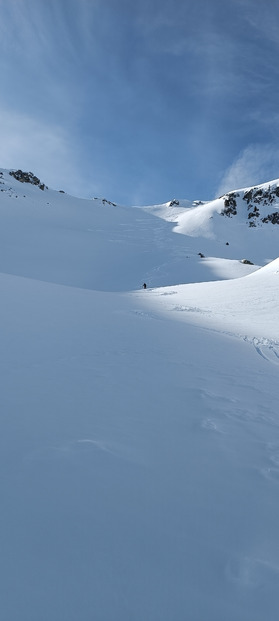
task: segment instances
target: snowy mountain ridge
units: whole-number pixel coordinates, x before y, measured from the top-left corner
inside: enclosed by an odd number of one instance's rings
[[[164,204],[147,207],[141,206],[140,208],[148,210],[168,221],[175,221],[179,222],[181,215],[185,213],[185,210],[193,210],[202,209],[206,206],[206,211],[211,209],[213,205],[216,212],[223,216],[231,217],[239,215],[245,218],[250,227],[270,222],[273,224],[279,224],[279,179],[254,186],[230,191],[218,199],[207,201],[196,200],[194,201],[173,199]],[[8,170],[0,169],[0,184],[4,186],[1,191],[12,191],[12,188],[7,188],[8,182],[7,173],[21,183],[26,183],[37,186],[42,190],[48,190],[48,186],[31,172],[23,172],[21,169],[17,170]],[[93,201],[98,201],[116,207],[116,203],[106,199],[94,197]],[[66,193],[62,190],[59,190],[60,193]]]
[[[238,214],[239,210],[245,211],[246,206],[247,221],[251,227],[261,226],[266,223],[279,224],[279,180],[275,180],[270,182],[241,190],[230,192],[223,197],[224,201],[224,208],[220,214],[231,217]],[[242,205],[245,204],[244,210]]]
[[[221,228],[218,225],[218,216],[224,216],[233,219],[238,223],[245,223],[250,227],[262,226],[269,223],[273,224],[279,224],[279,180],[273,180],[273,181],[255,186],[232,191],[218,198],[211,201],[193,201],[195,202],[174,200],[164,204],[145,208],[156,215],[170,221],[177,223],[176,231],[183,234],[197,236],[201,235],[207,237],[214,236],[214,225],[209,221],[213,219],[217,229]],[[226,225],[229,233],[232,227]]]
[[[73,283],[72,252],[70,245],[70,229],[74,235],[73,244],[77,243],[77,237],[74,233],[76,226],[85,248],[80,248],[81,255],[86,255],[88,261],[92,260],[92,271],[97,257],[94,246],[103,254],[107,251],[106,270],[104,275],[90,277],[85,264],[80,285],[92,288],[106,287],[110,257],[114,256],[115,265],[118,266],[119,289],[134,289],[144,280],[151,286],[203,281],[219,278],[234,277],[248,273],[241,266],[231,263],[245,259],[256,266],[263,265],[276,258],[278,254],[277,229],[276,225],[279,202],[279,180],[257,186],[231,192],[220,198],[209,202],[180,200],[175,199],[161,205],[133,207],[124,207],[104,198],[87,200],[69,196],[62,191],[49,190],[34,174],[21,171],[9,171],[1,169],[0,174],[0,209],[10,218],[16,216],[20,244],[26,244],[28,237],[29,254],[33,256],[33,271],[41,253],[49,252],[51,245],[58,259],[56,274],[46,274],[46,279],[56,282],[60,272],[59,264],[62,260],[57,233],[51,238],[50,227],[56,228],[56,222],[61,235],[63,228],[64,253],[68,247],[69,271],[63,283]],[[221,258],[221,270],[211,270],[212,258]],[[110,236],[110,226],[117,230],[117,241]],[[8,219],[4,219],[2,234],[4,239]],[[173,232],[183,234],[184,240],[173,236]],[[45,245],[47,235],[50,235],[48,250]],[[11,213],[9,199],[13,199],[13,213]],[[5,243],[2,249],[5,264]],[[142,262],[142,270],[138,258],[140,254]],[[6,268],[14,274],[14,267]],[[42,250],[38,244],[41,235]],[[24,275],[21,268],[15,272]],[[38,254],[32,255],[33,246]],[[108,284],[115,291],[116,281],[114,285]],[[23,227],[21,236],[19,227]]]

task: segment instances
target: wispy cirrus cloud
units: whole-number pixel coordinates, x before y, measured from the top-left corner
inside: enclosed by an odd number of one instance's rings
[[[269,41],[273,43],[279,48],[278,30],[279,6],[277,2],[255,2],[255,0],[233,0],[236,6],[236,10],[241,12],[243,21],[247,31],[247,26],[254,31],[254,34],[260,36],[262,41]]]
[[[172,0],[48,0],[0,0],[0,114],[2,108],[0,165],[15,167],[45,168],[42,175],[49,185],[56,185],[54,166],[56,160],[61,186],[68,167],[69,175],[67,186],[73,192],[72,186],[77,177],[73,170],[79,170],[80,177],[87,177],[88,193],[108,195],[117,202],[127,203],[134,200],[134,189],[138,188],[136,195],[148,197],[141,200],[156,201],[161,197],[176,195],[193,197],[213,195],[221,167],[226,168],[239,150],[240,155],[222,177],[232,188],[241,176],[236,161],[245,162],[244,184],[248,176],[248,159],[252,179],[258,180],[256,157],[257,148],[248,147],[248,152],[240,151],[248,145],[274,141],[278,125],[278,69],[275,59],[279,47],[276,26],[279,10],[273,1],[272,13],[265,0],[195,0],[177,0],[174,7]],[[91,189],[91,170],[103,189]],[[29,140],[19,119],[29,127]],[[265,169],[269,178],[271,165]]]
[[[45,2],[42,0],[10,0],[8,4],[2,0],[0,0],[1,18],[0,25],[1,45],[5,45],[6,49],[21,51],[26,55],[31,53],[34,61],[44,56],[48,55],[52,56],[56,54],[58,48],[64,51],[64,56],[70,54],[73,58],[76,51],[74,32],[76,29],[78,21],[73,19],[75,12],[75,3],[71,0],[66,3],[52,0]],[[84,4],[84,0],[80,0],[81,8]]]
[[[0,160],[2,168],[19,168],[30,170],[42,178],[45,183],[55,189],[62,188],[73,195],[85,196],[84,187],[88,188],[88,182],[82,176],[75,147],[69,135],[59,126],[40,122],[25,115],[0,109]],[[91,180],[92,194],[98,192],[98,186]]]
[[[230,166],[224,173],[216,193],[216,197],[222,195],[229,191],[262,183],[279,177],[279,146],[267,145],[250,145],[239,154]]]

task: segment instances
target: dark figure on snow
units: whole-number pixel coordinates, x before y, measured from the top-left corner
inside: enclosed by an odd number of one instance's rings
[[[147,287],[146,283],[143,283],[143,288],[146,289]]]

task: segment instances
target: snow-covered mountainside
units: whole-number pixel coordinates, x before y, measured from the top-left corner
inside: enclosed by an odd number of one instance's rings
[[[279,603],[278,496],[279,472],[279,331],[278,324],[279,290],[278,228],[276,223],[277,182],[235,192],[209,203],[178,201],[150,207],[123,207],[105,199],[82,200],[50,189],[34,173],[0,170],[0,288],[1,292],[0,409],[1,585],[0,612],[4,621],[143,621],[205,621],[276,621]]]
[[[84,200],[69,196],[62,191],[52,191],[32,173],[0,170],[0,211],[2,222],[0,233],[1,263],[3,272],[64,284],[102,290],[129,290],[139,288],[144,281],[151,287],[238,277],[256,268],[239,263],[244,258],[259,267],[277,257],[278,249],[276,225],[262,223],[261,227],[251,228],[245,201],[235,217],[224,217],[226,198],[203,204],[198,201],[190,205],[189,201],[172,201],[161,206],[131,208],[120,206],[106,199]],[[172,232],[181,232],[184,236],[175,236]],[[217,262],[213,258],[223,259]]]
[[[215,213],[232,218],[236,216],[238,221],[245,222],[251,227],[261,226],[268,223],[275,224],[279,224],[279,179],[264,184],[235,191],[231,191],[217,199],[208,202],[200,201],[195,201],[191,203],[185,200],[181,201],[175,199],[163,205],[159,205],[147,208],[158,216],[173,222],[178,222],[184,229],[185,234],[193,233],[193,229],[197,233],[204,229],[204,224],[207,220],[212,218]],[[195,228],[192,226],[195,221]],[[190,227],[187,232],[187,225]]]
[[[175,224],[175,232],[196,238],[203,238],[202,246],[206,255],[217,252],[217,256],[236,258],[247,255],[255,263],[263,264],[277,257],[278,251],[278,235],[277,226],[279,222],[279,179],[274,181],[250,188],[233,191],[219,198],[209,202],[195,201],[191,204],[187,201],[174,200],[164,205],[153,206],[145,208],[146,211]],[[247,228],[255,230],[248,232]]]

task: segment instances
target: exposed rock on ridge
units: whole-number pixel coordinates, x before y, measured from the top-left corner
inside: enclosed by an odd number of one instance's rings
[[[31,172],[24,172],[20,169],[19,169],[15,171],[10,171],[9,174],[15,178],[17,180],[23,183],[29,183],[33,185],[37,186],[42,190],[48,189],[46,185],[40,181],[41,180],[37,177]]]
[[[224,207],[220,215],[231,217],[236,216],[239,210],[243,212],[243,208],[246,208],[247,212],[247,220],[249,224],[249,227],[256,227],[266,223],[279,224],[279,186],[277,181],[273,184],[264,184],[261,186],[256,186],[249,189],[234,191],[228,193],[222,197],[224,201]],[[271,211],[271,205],[274,209]]]

